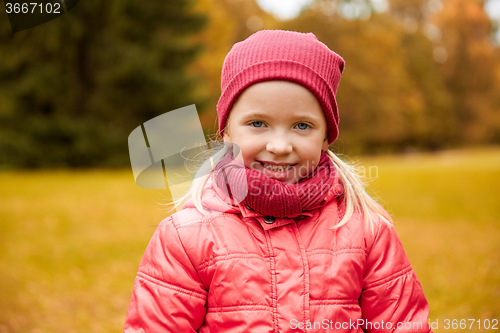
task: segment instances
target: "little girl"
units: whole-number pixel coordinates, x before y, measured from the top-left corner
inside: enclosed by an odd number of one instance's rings
[[[357,174],[327,148],[338,136],[339,117],[335,97],[345,61],[316,38],[314,34],[275,30],[263,30],[234,45],[224,60],[221,79],[221,96],[217,105],[220,132],[225,146],[200,167],[182,210],[161,222],[147,247],[137,275],[125,325],[125,332],[377,332],[431,332],[427,322],[428,306],[423,291],[387,214],[365,191]]]

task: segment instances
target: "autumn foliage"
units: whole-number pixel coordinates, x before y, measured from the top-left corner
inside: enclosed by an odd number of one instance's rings
[[[148,119],[185,105],[196,104],[206,135],[216,132],[216,104],[220,94],[220,73],[224,58],[232,45],[260,29],[282,29],[311,32],[347,61],[337,97],[340,109],[340,138],[333,144],[339,152],[354,153],[402,152],[500,143],[500,51],[490,39],[494,27],[485,12],[482,1],[466,0],[389,0],[386,10],[381,10],[368,0],[317,0],[296,19],[281,22],[261,9],[254,0],[198,0],[154,1],[145,6],[128,1],[116,2],[98,2],[91,0],[81,3],[67,15],[41,26],[12,35],[5,19],[0,26],[0,55],[3,61],[0,76],[0,168],[30,167],[128,165],[127,136],[136,127]]]

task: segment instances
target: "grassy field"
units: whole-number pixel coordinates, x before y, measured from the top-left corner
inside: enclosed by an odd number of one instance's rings
[[[6,172],[0,174],[0,332],[116,332],[122,329],[136,271],[144,250],[156,226],[168,213],[160,203],[166,201],[164,191],[142,189],[135,185],[131,170],[115,171],[92,171]],[[500,148],[482,149],[359,159],[368,176],[377,177],[371,184],[371,190],[392,215],[407,253],[422,284],[430,305],[430,320],[439,323],[438,333],[454,331],[444,329],[445,319],[482,319],[500,319]],[[470,320],[465,331],[480,332],[477,322],[469,331]]]
[[[500,319],[500,149],[490,149],[444,152],[433,154],[384,157],[380,158],[364,158],[360,161],[366,171],[372,165],[372,176],[379,176],[371,184],[371,188],[382,204],[391,214],[401,240],[425,291],[430,307],[430,319],[434,322],[438,320],[439,328],[436,332],[455,331],[451,329],[445,330],[444,319],[482,319]],[[469,331],[472,321],[468,321],[466,331],[476,332],[489,331],[483,328],[483,321],[479,330],[477,321]],[[500,329],[500,322],[496,327]]]

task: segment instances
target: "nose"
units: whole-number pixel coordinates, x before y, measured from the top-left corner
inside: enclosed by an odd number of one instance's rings
[[[286,135],[277,135],[275,136],[271,137],[266,146],[266,150],[276,155],[282,155],[289,154],[292,152],[293,148],[291,143],[286,137]]]

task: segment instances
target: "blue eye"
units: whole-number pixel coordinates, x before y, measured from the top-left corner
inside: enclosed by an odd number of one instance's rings
[[[297,128],[301,130],[305,130],[310,127],[309,126],[309,125],[304,123],[300,123],[296,125]]]
[[[254,127],[259,128],[263,126],[264,125],[262,121],[254,121],[250,124]]]

